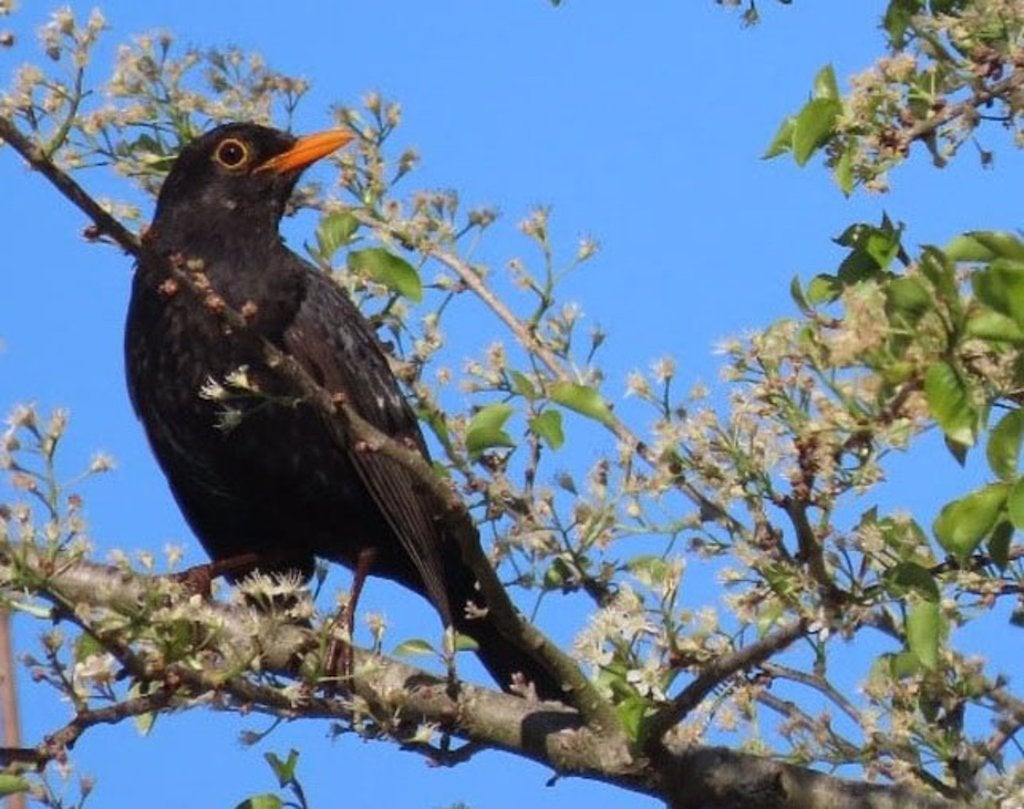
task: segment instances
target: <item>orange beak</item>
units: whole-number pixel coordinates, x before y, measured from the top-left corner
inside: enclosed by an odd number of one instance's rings
[[[292,148],[267,160],[257,167],[256,171],[270,170],[281,174],[300,169],[330,154],[354,139],[355,134],[347,130],[338,129],[324,131],[299,138]]]

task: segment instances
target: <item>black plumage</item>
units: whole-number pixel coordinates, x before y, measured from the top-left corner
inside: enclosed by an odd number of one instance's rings
[[[277,228],[298,177],[306,166],[344,144],[351,136],[337,131],[301,138],[254,124],[227,124],[195,139],[182,150],[163,186],[133,285],[125,338],[127,378],[132,402],[176,499],[194,532],[214,561],[251,553],[281,562],[264,566],[297,569],[308,575],[317,556],[355,568],[363,555],[371,574],[389,578],[429,598],[445,622],[478,641],[481,661],[504,688],[519,671],[547,698],[558,698],[558,686],[548,673],[509,647],[488,618],[466,619],[466,602],[483,602],[454,542],[444,534],[407,469],[383,455],[343,445],[315,407],[302,401],[283,378],[265,365],[261,341],[267,340],[294,357],[328,392],[340,393],[371,425],[429,455],[414,414],[402,395],[370,325],[337,284],[286,247]],[[200,267],[211,287],[230,307],[247,312],[250,327],[230,331],[198,296],[168,283],[168,260]],[[241,369],[260,395],[223,398],[215,384]],[[225,424],[226,407],[239,412]]]

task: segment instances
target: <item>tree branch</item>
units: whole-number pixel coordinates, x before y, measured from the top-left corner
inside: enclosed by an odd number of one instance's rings
[[[405,663],[355,649],[354,692],[369,704],[374,715],[389,718],[382,732],[392,736],[427,723],[470,742],[524,756],[566,775],[577,775],[659,798],[680,809],[707,807],[802,809],[815,805],[843,809],[945,809],[955,804],[903,788],[848,781],[777,761],[715,747],[667,745],[651,759],[637,759],[624,739],[594,730],[577,710],[555,703],[541,703],[464,683],[453,697],[445,679]],[[189,620],[216,633],[224,661],[198,669],[187,661],[158,667],[165,689],[153,693],[150,702],[127,700],[117,705],[83,712],[49,739],[72,743],[89,727],[169,705],[204,705],[203,695],[217,694],[223,706],[306,718],[351,719],[357,710],[349,700],[318,698],[307,692],[290,699],[284,691],[254,682],[253,678],[270,673],[293,679],[318,668],[319,645],[317,632],[239,607],[195,599],[169,578],[143,576],[129,570],[62,558],[57,563],[34,547],[18,545],[0,566],[0,578],[20,584],[36,576],[33,589],[62,603],[74,603],[135,616],[148,605],[163,603],[167,618],[154,613],[153,620],[179,624],[183,617],[175,608],[187,605]],[[258,660],[258,665],[238,673],[238,659]],[[24,751],[7,751],[10,759],[24,760]]]
[[[117,724],[125,719],[166,709],[172,702],[173,692],[161,688],[154,693],[129,699],[103,708],[89,709],[77,712],[71,721],[57,731],[49,734],[34,748],[10,747],[0,748],[0,766],[7,766],[13,763],[28,764],[41,769],[54,760],[61,760],[88,728],[101,724]]]
[[[992,101],[1007,95],[1024,86],[1024,68],[1016,67],[1008,77],[997,82],[989,87],[978,90],[970,97],[961,102],[944,106],[930,117],[917,123],[902,134],[908,144],[917,140],[923,140],[935,133],[940,127],[956,118],[964,115],[969,111],[975,111]]]
[[[142,248],[139,238],[99,205],[77,182],[48,159],[43,148],[22,134],[8,117],[0,116],[0,140],[5,141],[29,163],[32,168],[38,171],[51,182],[57,190],[91,219],[98,231],[97,235],[104,234],[110,237],[128,253],[137,256]]]
[[[858,709],[841,693],[823,677],[805,672],[787,666],[766,662],[761,665],[765,672],[775,678],[786,679],[812,688],[827,698],[860,727],[863,723],[863,717]]]

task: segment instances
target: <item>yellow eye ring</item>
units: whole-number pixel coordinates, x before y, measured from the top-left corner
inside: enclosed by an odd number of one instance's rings
[[[229,170],[236,170],[248,163],[250,155],[249,149],[245,143],[235,138],[227,138],[218,144],[214,157],[217,162]]]

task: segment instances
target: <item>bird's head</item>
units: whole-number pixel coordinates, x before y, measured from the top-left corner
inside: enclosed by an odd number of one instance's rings
[[[301,137],[252,123],[232,123],[219,126],[195,139],[181,150],[160,190],[154,222],[156,230],[191,231],[198,227],[210,234],[225,236],[224,229],[239,233],[268,230],[276,235],[276,227],[299,176],[310,164],[340,148],[355,136],[346,130],[330,130]]]

